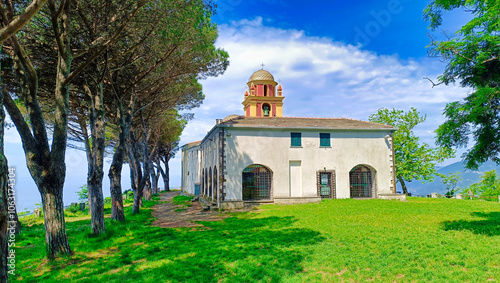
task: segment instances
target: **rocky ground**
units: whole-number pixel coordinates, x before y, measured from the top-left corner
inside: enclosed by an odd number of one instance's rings
[[[196,221],[219,221],[231,216],[228,211],[202,211],[202,206],[199,201],[194,201],[191,206],[188,207],[180,205],[174,205],[172,199],[182,192],[177,191],[173,191],[161,194],[161,200],[162,202],[154,206],[152,214],[157,219],[151,224],[161,227],[198,227],[203,225],[196,223]],[[247,211],[252,209],[250,208],[242,210],[237,211]]]

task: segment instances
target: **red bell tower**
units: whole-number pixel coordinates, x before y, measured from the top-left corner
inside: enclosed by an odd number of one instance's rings
[[[271,73],[263,69],[254,72],[247,83],[249,90],[245,90],[245,98],[243,102],[245,114],[246,117],[282,117],[283,113],[282,109],[284,96],[282,94],[282,86],[277,83]]]

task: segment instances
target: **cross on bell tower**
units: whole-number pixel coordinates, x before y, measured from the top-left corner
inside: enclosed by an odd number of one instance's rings
[[[273,75],[269,72],[263,69],[264,63],[261,64],[262,69],[253,73],[247,84],[249,89],[245,91],[245,98],[243,102],[245,114],[246,117],[282,117],[283,98],[282,91],[282,86],[275,81]]]

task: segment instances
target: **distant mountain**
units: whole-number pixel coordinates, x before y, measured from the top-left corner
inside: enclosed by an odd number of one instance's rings
[[[480,177],[485,172],[493,170],[496,170],[497,174],[500,175],[500,166],[493,162],[489,161],[479,167],[478,170],[474,171],[465,168],[464,162],[457,162],[444,167],[438,169],[437,172],[446,175],[452,173],[461,172],[460,177],[463,179],[458,182],[457,188],[464,188],[469,186],[480,181]],[[408,188],[408,191],[414,195],[427,195],[433,193],[446,194],[446,189],[440,177],[436,177],[433,182],[428,182],[424,183],[419,181],[415,181],[406,184]],[[398,191],[402,191],[400,187],[398,183]]]

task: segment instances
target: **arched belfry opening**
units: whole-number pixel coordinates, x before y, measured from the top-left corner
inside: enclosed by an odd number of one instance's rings
[[[376,194],[376,186],[375,179],[376,171],[372,168],[366,165],[357,165],[349,171],[350,189],[350,198],[373,198]]]
[[[244,201],[272,200],[272,173],[270,169],[265,166],[258,164],[252,164],[245,168],[242,173],[242,197]]]
[[[267,117],[271,115],[271,107],[268,103],[264,103],[262,107],[262,110],[263,116]]]
[[[283,101],[284,99],[282,86],[277,83],[271,73],[263,69],[261,69],[252,74],[247,84],[248,88],[245,92],[243,104],[246,117],[283,117]]]

